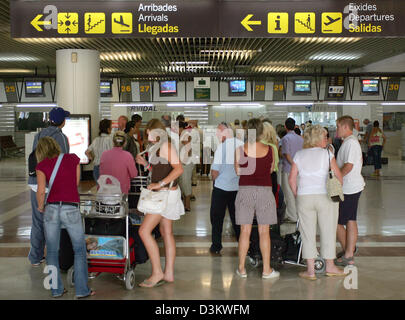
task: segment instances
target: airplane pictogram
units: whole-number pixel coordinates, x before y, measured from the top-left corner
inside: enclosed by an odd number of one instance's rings
[[[121,15],[120,14],[120,18],[119,22],[116,18],[114,18],[114,22],[123,26],[130,27],[130,26],[129,24],[125,24],[123,20],[123,16]]]
[[[116,13],[112,13],[112,25],[111,23],[112,29],[112,33],[115,34],[127,34],[132,33],[133,23],[133,18],[132,13],[126,12],[114,12]]]
[[[341,12],[325,12],[323,13],[322,14],[322,33],[342,33],[343,23],[343,16]]]
[[[329,20],[328,22],[324,22],[325,27],[326,26],[330,26],[329,25],[338,21],[342,18],[340,17],[339,17],[335,19],[334,19],[328,15],[325,17]]]

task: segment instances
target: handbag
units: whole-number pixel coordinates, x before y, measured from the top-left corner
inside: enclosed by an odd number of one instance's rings
[[[328,197],[334,202],[343,202],[344,198],[342,186],[338,179],[336,177],[334,173],[331,169],[330,162],[329,150],[327,150],[328,154],[329,164],[329,169],[327,181],[327,186],[326,184]]]
[[[172,180],[168,189],[161,190],[157,191],[149,190],[146,188],[142,188],[140,196],[137,207],[138,211],[143,212],[144,214],[148,213],[155,214],[160,214],[165,211],[167,206],[170,189],[173,184]]]

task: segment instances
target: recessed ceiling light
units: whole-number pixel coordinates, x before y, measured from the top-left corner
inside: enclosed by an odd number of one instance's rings
[[[11,54],[13,55],[7,54],[0,54],[0,62],[31,62],[39,61],[40,59],[36,57],[32,56],[28,56],[16,54]]]
[[[341,53],[325,52],[327,53],[323,53],[315,54],[309,57],[309,60],[320,60],[324,61],[333,60],[339,60],[344,61],[355,60],[360,59],[363,55],[360,53],[352,53],[344,54],[346,53]]]

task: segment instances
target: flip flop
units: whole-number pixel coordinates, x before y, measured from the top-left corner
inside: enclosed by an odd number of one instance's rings
[[[142,283],[139,284],[140,287],[147,288],[151,288],[160,286],[166,283],[165,279],[164,281],[163,279],[155,283],[152,283],[152,282],[145,279]]]
[[[346,267],[348,265],[354,265],[354,263],[352,264],[350,264],[350,262],[354,262],[354,258],[352,257],[347,258],[344,256],[340,257],[339,259],[335,259],[334,262],[336,266],[341,266]],[[338,260],[341,259],[341,261]]]
[[[96,293],[95,291],[91,290],[89,294],[84,296],[76,296],[77,299],[82,299],[90,297],[95,295]]]
[[[306,272],[300,272],[299,274],[299,278],[300,277],[304,279],[313,281],[317,280],[317,278],[314,274],[314,276],[310,276],[306,274],[304,273]]]
[[[339,252],[336,256],[336,259],[338,259],[342,257],[345,253],[345,251],[343,251]],[[355,248],[354,255],[356,255],[358,251],[358,247],[356,245]]]
[[[326,272],[326,276],[331,277],[343,277],[347,275],[344,273],[332,273]]]
[[[59,295],[51,296],[54,298],[61,298],[64,294],[68,292],[65,288],[63,292],[63,293]]]

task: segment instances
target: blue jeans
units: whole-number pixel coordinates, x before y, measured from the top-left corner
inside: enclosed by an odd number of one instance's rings
[[[30,238],[31,248],[29,253],[28,258],[32,264],[39,263],[42,258],[44,257],[45,239],[43,220],[43,214],[38,211],[38,206],[35,192],[31,190],[31,196],[32,218],[32,224]]]
[[[88,284],[88,271],[85,240],[81,217],[78,208],[69,205],[49,204],[45,207],[44,220],[44,225],[47,248],[47,266],[56,266],[57,276],[57,286],[54,290],[51,279],[51,291],[53,296],[57,296],[63,294],[64,288],[59,267],[59,258],[60,232],[62,225],[66,228],[71,239],[74,252],[74,279],[76,294],[77,297],[86,296],[91,293]]]
[[[374,166],[375,170],[377,170],[381,169],[382,165],[381,164],[381,159],[382,149],[383,149],[381,145],[376,145],[371,147],[371,151],[373,155],[374,161]]]
[[[97,183],[97,181],[100,175],[100,166],[98,165],[94,165],[93,172],[93,177]]]

